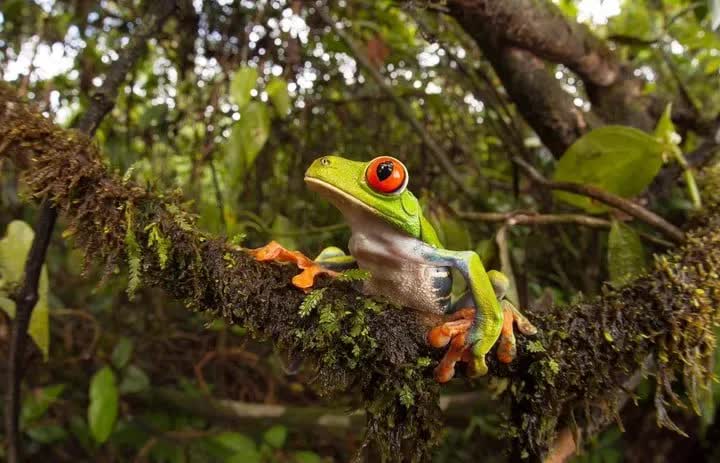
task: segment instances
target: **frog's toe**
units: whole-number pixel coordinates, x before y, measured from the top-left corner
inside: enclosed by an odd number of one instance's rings
[[[516,346],[516,341],[513,330],[513,323],[514,319],[512,310],[505,304],[503,304],[503,323],[498,347],[497,352],[497,356],[500,361],[504,363],[511,363],[515,358],[517,349]]]
[[[469,308],[459,310],[448,317],[447,321],[438,326],[433,328],[428,334],[427,338],[430,345],[437,348],[448,346],[448,349],[440,362],[435,369],[434,374],[435,380],[443,384],[453,378],[455,371],[455,366],[458,361],[468,361],[472,367],[474,358],[471,347],[467,344],[467,336],[472,326],[476,309]]]
[[[501,304],[503,311],[503,323],[497,353],[498,359],[503,363],[511,363],[516,356],[517,350],[513,326],[516,323],[519,331],[525,335],[533,335],[537,333],[537,328],[529,322],[529,321],[513,304],[506,300],[502,300]]]
[[[451,341],[454,338],[461,334],[466,333],[472,324],[472,320],[461,319],[463,320],[448,321],[432,329],[428,335],[428,342],[432,347],[439,348],[447,346]]]
[[[467,330],[453,337],[449,347],[442,359],[434,370],[434,375],[436,382],[443,383],[447,382],[454,377],[455,371],[455,364],[463,358],[467,349],[466,342],[466,338]]]
[[[250,254],[258,261],[263,262],[273,261],[278,262],[290,262],[296,264],[298,268],[302,270],[301,273],[292,278],[292,283],[297,287],[307,291],[314,285],[315,277],[321,274],[326,274],[332,276],[336,276],[337,272],[324,268],[300,252],[288,250],[274,240],[269,243],[261,248],[249,250]]]

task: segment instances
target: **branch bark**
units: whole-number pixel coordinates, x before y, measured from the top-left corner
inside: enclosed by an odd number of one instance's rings
[[[22,460],[19,423],[22,378],[24,370],[21,366],[27,342],[27,331],[32,313],[38,299],[38,286],[41,271],[57,217],[57,211],[51,201],[43,199],[35,228],[35,236],[26,260],[22,284],[13,298],[16,303],[16,317],[13,323],[8,357],[7,398],[5,410],[5,424],[9,463],[16,463]],[[161,0],[154,4],[118,59],[112,64],[102,85],[91,97],[90,105],[81,118],[76,122],[75,127],[80,132],[92,136],[107,113],[114,107],[118,89],[125,80],[127,75],[144,51],[148,39],[157,34],[176,7],[175,0]]]
[[[192,309],[204,311],[244,325],[254,334],[272,339],[278,346],[313,359],[317,366],[316,389],[326,394],[358,390],[368,413],[368,435],[380,442],[385,452],[401,459],[427,457],[438,435],[440,410],[437,405],[438,389],[431,372],[438,355],[425,345],[426,328],[433,322],[412,312],[360,297],[348,283],[321,281],[322,293],[314,293],[317,303],[302,315],[298,309],[305,296],[289,282],[296,271],[293,267],[255,262],[245,251],[195,229],[192,217],[181,210],[178,198],[158,195],[109,174],[88,137],[62,130],[21,103],[10,88],[0,85],[0,139],[5,141],[0,156],[16,163],[32,193],[50,198],[68,219],[70,235],[94,262],[104,262],[109,271],[127,259],[145,284],[160,287]],[[527,310],[541,332],[534,338],[519,338],[517,360],[509,365],[500,365],[492,352],[488,358],[492,374],[511,378],[514,387],[507,388],[514,404],[511,420],[516,451],[540,460],[553,440],[557,429],[567,426],[566,417],[573,415],[578,423],[614,415],[613,404],[599,414],[585,405],[601,402],[608,392],[620,390],[629,372],[638,371],[649,356],[657,364],[661,384],[669,384],[673,378],[684,379],[691,400],[696,400],[700,389],[713,376],[708,367],[715,343],[713,327],[720,319],[720,169],[710,169],[705,177],[707,210],[693,221],[681,248],[657,258],[648,273],[624,288],[608,288],[601,298],[539,312]],[[171,243],[165,257],[147,242],[152,228]],[[670,389],[659,389],[656,404],[662,418]]]
[[[497,32],[497,37],[508,45],[527,50],[544,59],[565,65],[577,73],[587,83],[602,86],[608,86],[616,82],[620,75],[620,64],[605,42],[593,35],[586,26],[567,20],[558,7],[550,2],[533,0],[452,0],[448,2],[449,11],[457,18],[462,17],[465,24],[474,23],[476,28],[487,28]]]
[[[448,4],[448,12],[477,43],[491,62],[507,91],[527,121],[548,148],[558,157],[580,136],[589,130],[605,123],[619,123],[647,130],[652,128],[654,120],[647,110],[651,103],[642,96],[642,81],[635,77],[630,69],[618,60],[604,42],[596,37],[586,27],[566,19],[557,6],[546,0],[450,0]],[[566,65],[581,77],[593,106],[591,111],[582,111],[574,105],[574,98],[560,87],[559,83],[549,71],[542,59]]]

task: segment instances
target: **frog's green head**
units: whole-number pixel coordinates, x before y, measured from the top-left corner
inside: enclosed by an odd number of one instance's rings
[[[336,206],[352,225],[353,220],[367,216],[367,212],[399,228],[412,236],[420,238],[422,234],[421,211],[417,198],[407,188],[409,176],[406,167],[398,160],[388,156],[381,156],[369,162],[357,162],[337,156],[325,156],[314,161],[305,173],[305,179],[310,189],[318,192]]]

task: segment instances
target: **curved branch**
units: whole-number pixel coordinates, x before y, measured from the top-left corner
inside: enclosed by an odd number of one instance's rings
[[[321,281],[323,292],[314,294],[317,304],[301,314],[298,309],[305,296],[289,283],[296,270],[289,266],[256,263],[245,251],[195,229],[192,217],[181,210],[178,198],[160,196],[109,174],[89,138],[56,127],[20,102],[9,88],[0,84],[0,139],[7,141],[0,157],[13,160],[32,193],[49,197],[68,219],[70,235],[94,262],[104,262],[109,271],[127,259],[145,284],[162,288],[189,307],[244,324],[253,334],[271,339],[277,345],[313,360],[318,367],[315,388],[325,394],[357,390],[368,413],[368,434],[399,460],[427,457],[438,436],[440,411],[437,404],[439,386],[430,378],[437,354],[424,345],[427,326],[433,322],[410,310],[404,310],[360,297],[348,283]],[[638,371],[649,355],[664,378],[683,378],[692,401],[713,374],[708,368],[715,341],[713,327],[720,319],[720,184],[720,170],[714,168],[706,177],[705,214],[696,218],[682,247],[656,259],[653,269],[624,288],[608,288],[600,299],[539,311],[527,311],[541,331],[535,338],[518,338],[518,359],[510,365],[500,365],[492,352],[488,358],[492,374],[511,378],[514,387],[506,388],[514,403],[511,421],[516,449],[537,459],[543,455],[570,413],[579,422],[610,416],[616,411],[611,403],[599,414],[585,405],[601,402],[609,391],[620,391],[629,372]],[[155,230],[171,245],[164,256],[148,243],[148,230]],[[664,390],[658,390],[657,406],[664,407]]]
[[[656,214],[640,205],[594,186],[570,182],[551,181],[542,176],[534,167],[519,157],[513,157],[512,161],[523,169],[530,179],[535,182],[550,189],[575,193],[588,197],[615,208],[628,214],[633,217],[646,223],[661,231],[667,236],[677,243],[681,243],[685,239],[683,232],[675,226]]]

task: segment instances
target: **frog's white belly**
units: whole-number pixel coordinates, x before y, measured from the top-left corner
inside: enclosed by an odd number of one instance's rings
[[[449,306],[452,283],[451,273],[448,267],[434,265],[422,257],[418,246],[427,246],[416,238],[409,236],[387,224],[373,223],[371,227],[353,226],[353,232],[349,244],[350,253],[354,256],[360,268],[370,272],[370,278],[364,282],[363,292],[370,295],[382,295],[397,304],[425,311],[440,313],[446,312]]]

